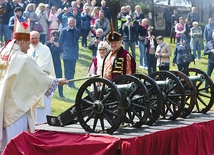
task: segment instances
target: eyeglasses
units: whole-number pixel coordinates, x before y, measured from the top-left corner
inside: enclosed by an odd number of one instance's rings
[[[57,10],[53,10],[51,11],[55,11]]]

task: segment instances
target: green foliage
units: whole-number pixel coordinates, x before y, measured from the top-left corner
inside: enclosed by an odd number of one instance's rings
[[[65,98],[63,99],[59,98],[58,92],[57,90],[52,100],[52,114],[54,115],[58,115],[63,112],[75,103],[76,93],[77,95],[78,90],[74,89],[66,88],[68,87],[64,86],[64,94]],[[89,49],[83,48],[80,46],[79,54],[79,58],[77,62],[76,69],[75,78],[81,78],[86,77],[89,66],[92,60],[92,53]],[[206,71],[207,65],[207,56],[205,56],[203,55],[203,51],[201,51],[202,55],[202,57],[201,62],[191,63],[190,66],[191,67],[200,69]],[[140,48],[136,47],[136,55],[137,73],[142,73],[147,74],[147,71],[143,69],[139,68],[138,63],[139,65],[139,49]],[[75,84],[78,88],[86,81],[77,81],[79,82],[75,82]],[[172,51],[172,53],[174,53],[175,45],[177,44],[170,44]],[[171,64],[170,69],[171,70],[178,70],[177,67],[178,66],[172,66]],[[164,38],[165,42],[169,43],[169,38]],[[172,54],[171,58],[171,62],[172,62],[173,54]],[[214,79],[214,74],[212,74],[212,79]],[[80,42],[79,45],[81,45]]]

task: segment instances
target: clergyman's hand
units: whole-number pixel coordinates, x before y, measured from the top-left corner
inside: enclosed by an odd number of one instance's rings
[[[59,86],[62,86],[69,83],[68,80],[67,80],[64,78],[60,78],[58,79],[59,81]]]

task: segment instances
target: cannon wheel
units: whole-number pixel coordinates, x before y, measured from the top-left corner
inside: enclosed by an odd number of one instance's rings
[[[79,89],[79,90],[77,94],[75,103],[77,116],[79,122],[85,131],[90,132],[106,132],[110,134],[111,134],[116,130],[117,130],[121,123],[121,121],[124,116],[124,110],[122,104],[122,98],[121,94],[117,88],[115,84],[108,80],[103,78],[94,78],[87,80]]]
[[[169,71],[171,72],[177,76],[177,77],[182,83],[184,87],[186,94],[185,104],[184,109],[181,114],[182,119],[183,118],[186,118],[192,111],[194,107],[196,98],[196,91],[195,87],[192,82],[188,77],[187,75],[180,71]]]
[[[200,74],[204,75],[205,79],[203,82],[198,82],[200,81],[193,82],[193,83],[195,87],[197,92],[196,93],[196,102],[195,100],[196,111],[200,113],[205,113],[210,110],[213,105],[214,101],[214,85],[212,80],[208,75],[207,73],[201,70],[194,68],[189,68],[182,71],[184,73],[189,76],[195,76],[199,74]],[[207,85],[205,88],[205,84],[207,81]]]
[[[151,74],[149,76],[156,80],[155,81],[165,80],[169,79],[172,80],[173,84],[172,88],[162,87],[161,89],[163,97],[165,97],[163,104],[164,106],[162,107],[161,114],[162,114],[164,118],[168,118],[174,120],[181,115],[182,110],[183,111],[185,103],[185,91],[183,85],[179,79],[172,73],[168,71],[159,71]]]
[[[162,103],[162,98],[161,91],[159,87],[155,81],[150,77],[148,75],[142,74],[137,74],[133,75],[135,76],[141,80],[147,88],[150,96],[151,104],[151,109],[150,107],[148,117],[146,123],[147,125],[151,125],[156,122],[160,115]]]
[[[133,82],[137,85],[136,91],[129,91],[122,93],[124,100],[123,106],[124,105],[126,110],[126,114],[123,121],[127,123],[129,123],[133,126],[137,128],[141,127],[145,122],[147,120],[148,114],[150,107],[151,101],[150,103],[149,95],[148,91],[146,87],[142,82],[142,81],[135,77],[131,75],[122,75],[112,80],[117,84],[127,84]]]

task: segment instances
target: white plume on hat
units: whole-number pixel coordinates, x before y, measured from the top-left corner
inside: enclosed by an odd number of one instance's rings
[[[111,51],[111,46],[105,41],[100,41],[99,45],[98,43],[98,49],[97,47],[98,50],[102,48],[106,48],[108,52],[110,49]]]

